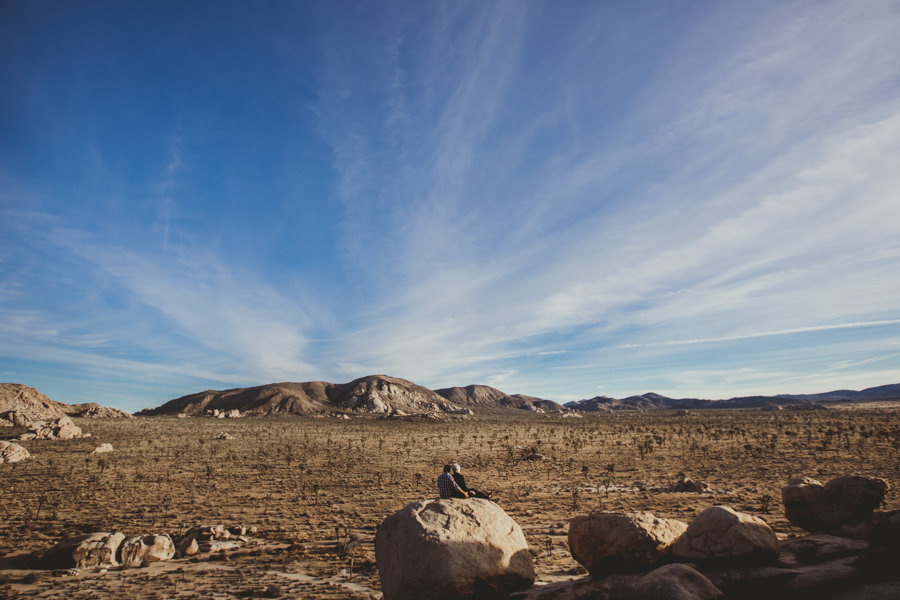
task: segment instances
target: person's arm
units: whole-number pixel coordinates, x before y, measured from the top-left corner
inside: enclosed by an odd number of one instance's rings
[[[456,481],[456,479],[451,475],[449,478],[454,488],[461,494],[466,497],[475,494],[463,490]]]

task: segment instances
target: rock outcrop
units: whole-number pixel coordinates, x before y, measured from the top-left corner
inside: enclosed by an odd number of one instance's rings
[[[422,500],[408,505],[382,522],[378,528],[375,540],[375,552],[385,600],[422,600],[455,598],[475,594],[505,594],[530,586],[536,577],[533,563],[522,529],[499,506],[487,500],[476,499],[462,500]]]
[[[801,478],[793,479],[782,490],[782,497],[786,516],[791,522],[808,531],[815,532],[835,532],[846,526],[867,521],[883,500],[887,489],[887,483],[884,479],[854,476],[843,476],[831,480],[825,485],[811,478]]]
[[[31,457],[31,456],[27,449],[20,445],[2,440],[0,440],[0,464],[7,463],[18,463]]]
[[[683,535],[672,546],[672,554],[678,559],[689,561],[741,562],[745,564],[763,564],[769,562],[774,562],[779,552],[778,540],[773,530],[760,518],[736,511],[729,507],[720,505],[707,508],[691,521]]]
[[[672,545],[687,529],[688,525],[682,521],[659,518],[648,512],[632,512],[628,513],[593,513],[588,516],[575,517],[569,524],[568,544],[573,557],[595,577],[612,573],[644,570],[664,558]]]

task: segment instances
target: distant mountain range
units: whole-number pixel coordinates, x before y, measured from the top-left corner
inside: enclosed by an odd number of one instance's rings
[[[849,390],[840,390],[817,394],[813,394],[737,397],[724,400],[716,400],[685,398],[677,399],[651,393],[619,399],[603,396],[566,403],[565,407],[583,412],[608,412],[625,410],[642,411],[689,409],[768,409],[772,410],[787,409],[811,409],[827,407],[828,403],[900,400],[900,384],[892,384],[857,391]]]
[[[574,415],[580,412],[591,412],[726,409],[806,409],[821,408],[829,403],[889,400],[900,400],[900,384],[887,385],[860,391],[842,390],[820,394],[739,397],[725,400],[712,400],[687,398],[677,399],[651,393],[619,399],[603,396],[561,404],[549,400],[518,394],[511,395],[495,388],[483,385],[473,385],[432,390],[403,379],[381,375],[371,375],[343,384],[323,382],[279,383],[220,391],[209,390],[174,399],[158,407],[143,410],[135,414],[144,416],[161,415],[201,416],[239,414],[243,416],[375,414],[389,416],[439,416],[443,415],[541,413]]]

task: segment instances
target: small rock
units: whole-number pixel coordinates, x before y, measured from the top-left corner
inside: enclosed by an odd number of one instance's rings
[[[94,449],[92,453],[95,454],[106,453],[111,452],[114,450],[111,443],[103,443]]]

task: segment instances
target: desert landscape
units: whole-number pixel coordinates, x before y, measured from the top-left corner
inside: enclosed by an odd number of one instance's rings
[[[330,417],[290,415],[231,418],[168,416],[112,417],[75,416],[72,421],[84,433],[70,439],[30,439],[19,442],[31,458],[1,465],[0,588],[7,598],[380,598],[382,594],[374,542],[379,523],[408,504],[437,497],[436,478],[445,463],[459,462],[471,487],[493,491],[496,503],[523,529],[537,577],[535,590],[546,584],[589,579],[585,568],[571,556],[567,539],[571,519],[593,513],[649,512],[658,517],[688,522],[709,506],[724,505],[766,521],[783,540],[807,534],[786,518],[780,490],[794,477],[810,477],[823,482],[845,475],[882,478],[889,488],[879,510],[900,510],[895,491],[900,483],[900,413],[890,402],[827,410],[726,410],[577,413],[511,409],[477,410],[474,414],[402,415],[345,410]],[[193,527],[200,546],[164,561],[139,561],[139,567],[105,566],[78,568],[49,565],[45,553],[63,539],[93,532],[120,532],[127,537],[167,533],[177,545]],[[890,585],[858,564],[852,576],[826,589],[837,593],[861,582]],[[0,432],[10,442],[27,431],[12,425]],[[376,379],[370,390],[401,381]]]

